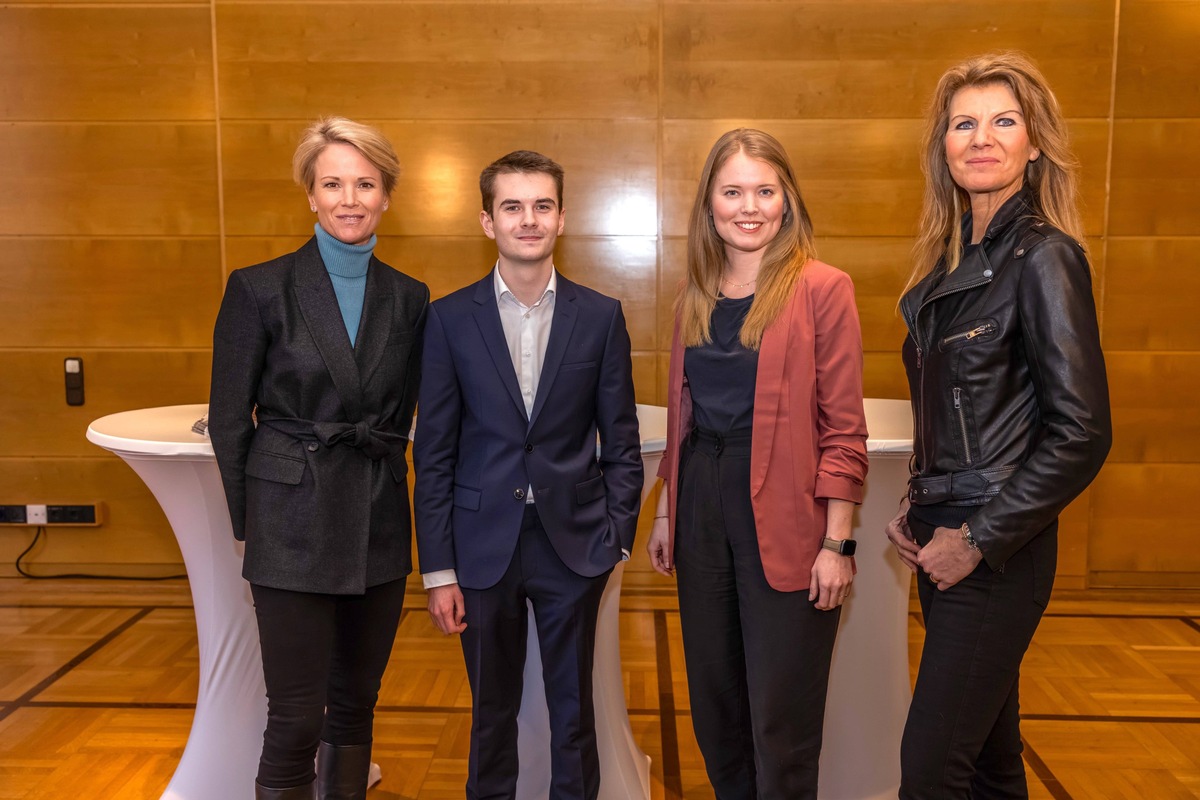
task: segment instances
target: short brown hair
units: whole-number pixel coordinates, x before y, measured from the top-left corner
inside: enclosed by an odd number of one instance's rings
[[[400,166],[398,158],[390,142],[376,128],[342,117],[333,116],[319,119],[303,131],[293,158],[293,178],[306,192],[311,194],[315,180],[315,161],[328,145],[337,143],[352,146],[381,172],[384,193],[390,196],[399,178]]]
[[[510,153],[496,160],[483,170],[480,176],[480,186],[483,210],[492,215],[495,198],[495,183],[497,175],[516,173],[542,173],[551,176],[555,180],[559,210],[563,211],[563,196],[564,170],[559,164],[548,157],[536,152],[525,150],[519,150]]]

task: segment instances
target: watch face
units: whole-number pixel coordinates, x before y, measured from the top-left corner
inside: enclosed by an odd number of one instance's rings
[[[855,555],[857,542],[853,539],[837,540],[827,537],[823,539],[822,547],[833,551],[843,556],[851,556]]]

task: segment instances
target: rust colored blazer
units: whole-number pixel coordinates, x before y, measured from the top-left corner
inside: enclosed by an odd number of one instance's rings
[[[809,589],[810,573],[826,530],[826,500],[832,498],[861,503],[867,466],[866,444],[867,432],[863,403],[861,335],[852,282],[847,274],[814,259],[805,265],[791,300],[764,333],[758,359],[751,453],[751,495],[760,553],[768,583],[779,592]],[[684,373],[684,350],[680,342],[677,319],[669,366],[667,447],[659,472],[669,493],[669,526],[674,539],[680,450],[692,428],[691,395]]]

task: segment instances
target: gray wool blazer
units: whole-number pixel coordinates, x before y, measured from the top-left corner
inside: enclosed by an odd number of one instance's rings
[[[405,451],[418,391],[428,287],[372,257],[368,271],[363,313],[354,348],[350,344],[338,303],[314,237],[294,253],[231,273],[214,330],[213,366],[209,407],[209,430],[223,483],[235,538],[246,541],[243,576],[252,583],[280,589],[320,593],[361,594],[368,587],[404,577],[411,571],[411,530]]]

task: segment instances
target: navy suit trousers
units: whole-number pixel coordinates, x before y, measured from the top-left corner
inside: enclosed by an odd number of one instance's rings
[[[517,546],[508,568],[498,583],[484,590],[463,589],[466,628],[461,638],[473,698],[471,740],[466,791],[467,800],[512,800],[518,775],[517,723],[527,642],[527,600],[532,603],[539,641],[551,734],[551,800],[595,800],[601,782],[595,732],[592,671],[598,607],[611,570],[591,579],[576,574],[561,561],[546,535],[533,504],[526,506]],[[536,692],[543,687],[527,687]]]

